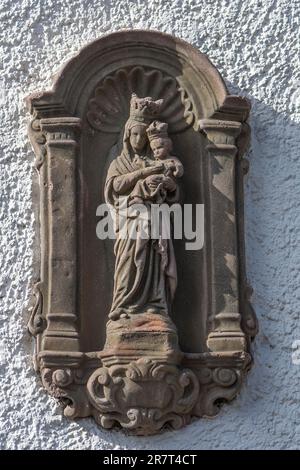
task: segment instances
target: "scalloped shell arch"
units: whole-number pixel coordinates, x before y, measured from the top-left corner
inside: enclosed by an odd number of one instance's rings
[[[129,115],[129,105],[131,93],[135,93],[140,97],[150,96],[154,99],[164,99],[160,119],[169,124],[169,133],[182,132],[193,124],[194,120],[193,104],[187,93],[175,78],[165,74],[157,69],[150,69],[148,70],[144,67],[138,66],[134,67],[123,68],[106,77],[97,87],[93,96],[89,101],[88,105],[87,118],[89,123],[94,129],[108,133],[119,133],[123,127]]]

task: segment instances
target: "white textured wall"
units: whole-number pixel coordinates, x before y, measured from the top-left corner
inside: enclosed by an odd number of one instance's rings
[[[298,0],[151,0],[0,0],[0,98],[1,102],[0,167],[1,268],[0,319],[1,336],[0,345],[0,448],[73,449],[147,448],[152,449],[296,448],[300,446],[299,403],[299,379],[300,365],[293,365],[291,359],[293,340],[300,339],[299,322],[300,280],[299,270],[300,258],[299,228],[300,220],[300,135],[299,131],[300,111],[299,29],[300,6]],[[55,402],[43,391],[31,366],[31,342],[26,331],[28,314],[24,308],[29,299],[29,289],[32,276],[33,220],[32,193],[33,154],[28,144],[26,125],[28,119],[21,99],[30,92],[49,87],[51,75],[84,45],[105,33],[122,28],[149,28],[167,32],[187,40],[208,55],[226,79],[231,92],[246,95],[252,100],[252,149],[250,153],[251,170],[246,182],[247,253],[249,278],[255,291],[253,301],[260,323],[260,331],[253,348],[255,365],[239,398],[229,406],[225,406],[216,419],[198,421],[182,430],[147,439],[128,437],[119,432],[103,432],[89,419],[71,422],[63,418]]]

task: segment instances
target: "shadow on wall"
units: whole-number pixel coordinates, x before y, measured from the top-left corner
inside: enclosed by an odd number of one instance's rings
[[[260,322],[261,331],[264,335],[264,317],[284,321],[288,319],[282,317],[283,310],[287,313],[290,302],[293,298],[295,290],[299,284],[299,272],[298,267],[300,262],[299,239],[300,214],[299,209],[300,191],[299,184],[300,160],[300,139],[299,124],[292,121],[288,115],[276,112],[273,108],[251,97],[252,107],[250,124],[252,129],[251,146],[247,157],[250,164],[249,172],[244,181],[245,193],[245,224],[247,275],[250,283],[254,290],[253,303]]]

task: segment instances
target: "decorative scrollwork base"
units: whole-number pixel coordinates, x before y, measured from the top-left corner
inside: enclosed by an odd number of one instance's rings
[[[94,407],[94,416],[98,423],[105,428],[111,428],[115,425],[119,425],[137,434],[148,435],[154,434],[166,426],[178,429],[189,421],[192,410],[198,397],[199,389],[198,381],[194,373],[188,369],[180,369],[175,366],[167,364],[161,364],[151,360],[143,358],[125,365],[116,365],[109,368],[104,367],[95,371],[90,378],[87,385],[89,397]]]
[[[199,417],[213,417],[218,414],[222,405],[231,401],[237,396],[241,388],[243,380],[251,365],[251,358],[249,354],[245,353],[204,353],[202,354],[186,354],[184,363],[187,367],[191,367],[198,379],[199,383],[199,394],[196,405],[193,410],[193,415]]]
[[[86,379],[82,370],[78,369],[73,370],[69,368],[59,369],[54,369],[46,368],[42,370],[42,381],[44,386],[50,395],[58,399],[64,408],[64,415],[67,417],[72,419],[80,417],[86,417],[92,414],[91,413],[90,404],[87,397],[85,385]]]
[[[64,416],[73,419],[92,415],[100,426],[107,429],[120,426],[135,435],[152,435],[166,428],[177,429],[189,423],[193,417],[213,417],[218,414],[223,403],[233,400],[239,392],[245,375],[251,365],[251,359],[248,353],[230,354],[203,353],[199,354],[186,354],[181,366],[146,358],[141,358],[130,362],[108,366],[97,367],[97,362],[85,359],[75,367],[74,358],[69,366],[54,366],[55,358],[42,361],[41,368],[42,382],[49,394],[58,399],[64,408]]]

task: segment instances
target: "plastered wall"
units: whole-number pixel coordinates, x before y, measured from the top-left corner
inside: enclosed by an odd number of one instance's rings
[[[298,364],[295,348],[300,340],[299,315],[300,293],[300,175],[300,92],[299,31],[300,5],[298,0],[151,0],[57,0],[0,0],[0,124],[0,245],[0,449],[98,449],[133,448],[163,449],[294,449],[300,446],[299,401],[300,359]],[[238,399],[223,408],[217,419],[196,421],[184,429],[150,438],[133,438],[118,432],[103,432],[89,419],[71,422],[62,417],[60,407],[44,391],[31,365],[32,345],[26,329],[34,262],[34,214],[32,200],[33,153],[28,143],[26,127],[29,119],[22,100],[28,93],[50,87],[52,76],[62,64],[83,46],[102,35],[123,28],[143,28],[164,31],[185,39],[208,55],[224,77],[231,92],[249,97],[252,102],[252,146],[249,154],[250,172],[245,181],[246,234],[248,275],[254,289],[253,302],[260,324],[260,331],[253,346],[255,364]]]

